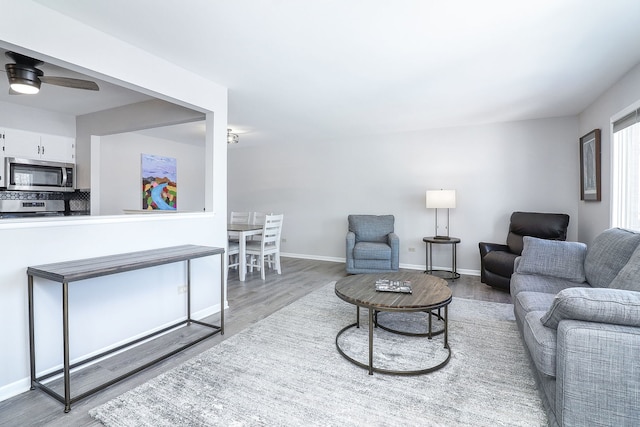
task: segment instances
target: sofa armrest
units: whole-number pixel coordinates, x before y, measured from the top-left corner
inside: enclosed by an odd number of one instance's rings
[[[492,243],[483,242],[479,242],[479,245],[480,255],[482,259],[487,253],[494,251],[500,251],[509,252],[509,248],[508,246],[504,244]]]
[[[351,256],[353,254],[353,250],[355,246],[355,240],[356,242],[355,233],[351,232],[347,232],[346,239],[346,245],[347,257]]]
[[[557,355],[555,416],[559,425],[583,426],[590,425],[638,425],[640,418],[640,405],[638,405],[638,391],[640,383],[637,373],[637,356],[640,349],[640,328],[580,321],[567,320],[560,323],[557,334]]]
[[[356,237],[354,232],[349,231],[346,235],[346,258],[347,268],[353,268],[354,266],[353,252],[355,247],[355,243]]]
[[[388,233],[388,243],[391,248],[391,270],[395,270],[399,269],[399,237],[394,233]]]
[[[540,319],[544,326],[555,329],[565,320],[577,320],[608,324],[640,327],[640,292],[615,289],[601,288],[572,287],[560,291],[555,297],[551,306],[545,315]]]

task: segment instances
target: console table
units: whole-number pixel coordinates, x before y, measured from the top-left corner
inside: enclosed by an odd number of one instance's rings
[[[129,253],[28,267],[27,271],[28,281],[28,297],[31,389],[39,388],[65,405],[64,412],[69,412],[73,403],[107,387],[218,333],[224,334],[224,248],[192,245],[184,245]],[[187,303],[187,318],[155,332],[94,356],[82,360],[71,365],[69,347],[69,308],[68,303],[69,283],[87,279],[178,262],[186,261],[187,273],[186,295]],[[186,326],[192,324],[197,324],[213,329],[203,336],[185,343],[176,349],[98,386],[73,397],[71,395],[70,370],[119,351],[182,326]],[[34,316],[34,277],[38,277],[62,284],[63,344],[63,368],[39,377],[36,376]],[[221,305],[219,326],[191,319],[191,260],[197,258],[220,254],[220,287]],[[64,397],[43,383],[43,381],[63,373],[64,389]]]

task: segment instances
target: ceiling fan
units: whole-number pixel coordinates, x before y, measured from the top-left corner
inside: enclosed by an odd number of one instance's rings
[[[4,54],[15,62],[6,64],[5,68],[10,85],[9,94],[35,94],[39,92],[41,84],[42,83],[77,89],[99,91],[98,85],[93,81],[64,77],[45,76],[43,72],[36,67],[45,63],[44,62],[15,52],[8,51]]]

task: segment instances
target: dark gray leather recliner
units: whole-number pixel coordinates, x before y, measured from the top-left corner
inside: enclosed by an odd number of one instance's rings
[[[569,215],[565,214],[551,213],[513,212],[510,222],[509,231],[506,244],[480,242],[479,247],[481,262],[481,282],[491,286],[506,290],[510,290],[510,280],[513,273],[515,258],[521,255],[523,247],[523,235],[552,240],[566,240],[567,229],[569,222]]]

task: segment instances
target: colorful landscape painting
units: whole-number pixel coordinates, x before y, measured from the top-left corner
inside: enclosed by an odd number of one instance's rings
[[[177,160],[173,158],[146,154],[142,154],[141,163],[142,187],[142,210],[177,210]]]

